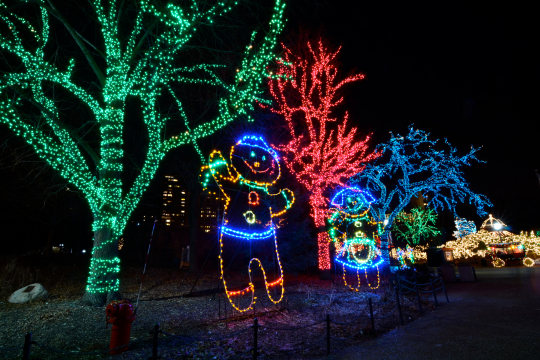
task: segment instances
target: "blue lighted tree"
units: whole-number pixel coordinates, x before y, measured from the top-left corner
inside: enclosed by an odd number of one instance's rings
[[[453,232],[453,236],[457,239],[476,233],[476,226],[474,222],[475,221],[469,221],[463,218],[456,217],[455,220],[456,231]]]
[[[445,138],[443,146],[438,146],[439,140],[429,140],[429,134],[421,130],[415,130],[410,126],[408,135],[404,136],[391,134],[390,140],[377,146],[382,156],[367,165],[364,171],[352,178],[351,182],[360,186],[372,192],[377,200],[371,204],[371,214],[375,220],[383,224],[380,236],[382,256],[389,263],[388,238],[393,223],[396,217],[410,202],[419,193],[429,198],[429,206],[435,210],[447,209],[455,213],[455,205],[466,201],[475,206],[479,215],[483,216],[487,213],[483,208],[493,206],[487,197],[473,192],[464,178],[462,168],[478,160],[475,155],[479,148],[471,147],[470,152],[462,156],[458,155],[456,150]]]

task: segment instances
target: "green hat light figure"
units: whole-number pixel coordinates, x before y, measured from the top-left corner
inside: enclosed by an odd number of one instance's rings
[[[343,278],[346,285],[353,290],[358,291],[361,285],[361,278],[360,273],[364,272],[368,286],[372,289],[378,288],[380,282],[379,277],[378,267],[383,261],[377,243],[377,224],[371,221],[368,215],[371,203],[376,200],[367,191],[354,187],[349,187],[339,191],[332,200],[329,212],[329,237],[334,243],[336,251],[335,262],[343,265]],[[377,268],[377,286],[371,286],[368,276],[368,270]],[[357,286],[347,283],[346,275],[348,270],[356,271]]]

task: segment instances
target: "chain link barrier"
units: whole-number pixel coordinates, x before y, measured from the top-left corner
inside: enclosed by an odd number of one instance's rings
[[[34,341],[30,343],[41,348],[54,352],[63,354],[67,354],[80,356],[93,355],[102,354],[106,354],[112,351],[118,350],[127,346],[131,346],[142,341],[142,339],[140,338],[126,344],[110,349],[107,347],[102,350],[90,351],[87,352],[79,351],[62,350]]]
[[[389,312],[386,316],[380,317],[374,317],[375,320],[381,320],[387,318],[392,315],[393,315],[395,310],[396,310],[398,306],[397,302],[396,304]]]
[[[178,335],[171,334],[165,331],[161,330],[159,331],[162,333],[167,336],[175,338],[188,338],[192,340],[192,342],[196,342],[215,341],[219,341],[223,339],[232,337],[247,331],[251,328],[246,328],[239,331],[229,334],[216,338],[200,338],[188,336]]]
[[[304,329],[315,326],[321,324],[325,322],[325,320],[323,320],[321,321],[303,326],[299,327],[280,328],[275,328],[269,327],[265,324],[269,324],[267,323],[264,324],[266,325],[260,325],[266,329],[272,330],[276,330],[280,331],[281,330],[288,331],[292,331],[297,330]]]
[[[364,324],[360,326],[360,330],[356,332],[352,335],[348,337],[342,338],[338,338],[330,337],[331,340],[336,340],[338,341],[347,340],[359,334],[363,334],[363,330],[365,329],[368,324],[370,320],[369,316],[368,318]]]

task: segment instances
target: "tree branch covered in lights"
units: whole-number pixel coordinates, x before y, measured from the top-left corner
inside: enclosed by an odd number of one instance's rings
[[[95,22],[71,23],[65,14],[75,2],[58,3],[50,0],[36,0],[11,6],[0,2],[0,52],[9,70],[0,76],[0,121],[34,147],[35,151],[65,178],[85,195],[94,217],[94,242],[85,302],[92,304],[102,304],[108,299],[118,297],[119,283],[117,274],[119,270],[118,242],[131,215],[156,172],[160,162],[169,151],[185,144],[197,145],[196,141],[212,134],[238,117],[248,117],[266,78],[266,67],[274,58],[273,51],[277,37],[283,27],[283,1],[275,0],[265,32],[254,32],[240,43],[241,47],[236,65],[203,61],[214,57],[201,55],[200,40],[210,53],[209,44],[213,44],[217,53],[223,43],[201,40],[201,35],[215,36],[216,23],[226,23],[239,6],[238,1],[218,0],[214,1],[166,2],[144,0],[127,5],[123,0],[91,0],[76,5],[86,7],[84,16]],[[129,106],[131,114],[138,112],[149,139],[142,167],[132,184],[124,181],[124,140]],[[188,86],[208,86],[220,94],[214,116],[203,122],[188,119],[185,100],[177,89]],[[165,104],[175,104],[179,117],[172,119]],[[98,34],[96,39],[87,39],[84,35],[89,25]],[[72,59],[61,59],[54,54],[58,50],[61,55],[66,47]],[[167,125],[180,124],[176,133],[166,132]],[[73,104],[80,109],[69,116],[64,113]],[[73,118],[84,119],[80,127],[72,126]],[[73,40],[57,35],[60,30]]]
[[[422,241],[431,236],[435,236],[441,233],[434,225],[438,215],[430,208],[423,209],[417,208],[413,208],[410,213],[400,212],[396,217],[391,230],[395,233],[397,238],[404,241],[411,246],[419,245]]]
[[[364,170],[365,164],[378,156],[376,152],[368,152],[369,135],[362,140],[358,140],[358,128],[348,126],[348,113],[342,119],[332,116],[332,112],[344,100],[338,93],[344,85],[363,79],[365,75],[359,74],[339,79],[336,58],[340,50],[330,51],[321,40],[314,46],[308,42],[305,49],[295,52],[285,47],[283,62],[277,71],[277,76],[269,81],[269,88],[275,104],[270,110],[286,119],[286,131],[290,140],[283,145],[276,146],[284,155],[284,162],[288,169],[305,188],[310,195],[311,214],[318,229],[318,246],[319,268],[323,270],[330,269],[329,239],[325,227],[326,212],[329,204],[328,190],[344,185],[348,178]]]
[[[472,162],[478,161],[475,154],[480,149],[471,147],[470,152],[462,156],[458,155],[456,150],[445,140],[441,147],[437,145],[439,141],[429,139],[429,134],[421,130],[416,130],[410,127],[409,133],[405,136],[391,134],[390,141],[377,146],[382,156],[366,166],[363,172],[354,177],[352,182],[371,192],[377,200],[371,204],[372,208],[371,214],[376,220],[385,224],[381,237],[381,248],[383,256],[387,262],[389,258],[388,249],[388,235],[398,214],[408,205],[411,199],[419,193],[429,197],[429,206],[436,211],[440,209],[448,209],[454,212],[457,204],[467,201],[475,206],[479,215],[485,215],[485,207],[492,206],[486,196],[474,193],[465,179],[462,170],[463,166],[470,166]]]
[[[456,231],[453,232],[453,236],[458,239],[466,236],[472,234],[476,233],[476,226],[474,222],[475,221],[469,221],[465,219],[457,217],[456,217],[455,221]]]

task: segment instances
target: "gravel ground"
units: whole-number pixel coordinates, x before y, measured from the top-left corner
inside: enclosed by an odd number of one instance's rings
[[[376,332],[379,335],[396,329],[399,325],[399,317],[387,282],[383,281],[379,289],[354,292],[339,283],[334,284],[306,276],[286,278],[286,296],[282,307],[278,309],[269,301],[265,293],[259,293],[256,310],[242,317],[233,313],[223,297],[214,295],[217,283],[216,274],[201,276],[191,297],[186,297],[196,277],[177,270],[151,269],[146,276],[136,321],[132,326],[130,351],[112,357],[105,353],[84,354],[108,349],[111,327],[106,327],[104,307],[90,307],[77,304],[84,290],[81,279],[74,277],[51,289],[49,299],[18,305],[7,303],[7,295],[0,300],[0,359],[20,358],[21,350],[7,351],[1,348],[22,346],[25,332],[32,332],[32,337],[39,345],[32,345],[32,359],[89,359],[104,358],[127,359],[146,359],[152,354],[150,331],[157,322],[165,333],[159,336],[159,353],[163,358],[182,359],[205,359],[250,358],[253,344],[253,318],[257,317],[260,325],[258,337],[261,359],[288,358],[307,358],[325,353],[326,346],[325,337],[326,323],[322,322],[328,313],[335,322],[352,322],[347,325],[331,324],[332,348],[334,352],[374,339],[369,321],[368,298],[373,300]],[[126,268],[121,275],[121,292],[135,303],[140,279],[140,268]],[[419,317],[416,297],[405,297],[401,299],[405,322],[411,322]],[[425,313],[434,309],[431,299],[425,299],[422,304]],[[52,348],[75,353],[59,353],[42,346]],[[315,323],[319,325],[305,327]]]

